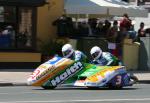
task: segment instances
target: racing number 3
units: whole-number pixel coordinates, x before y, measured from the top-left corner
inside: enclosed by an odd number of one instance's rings
[[[119,74],[116,78],[116,85],[120,85],[121,83],[122,78]]]

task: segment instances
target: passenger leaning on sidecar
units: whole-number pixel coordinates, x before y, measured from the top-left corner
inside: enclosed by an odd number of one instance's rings
[[[103,52],[100,47],[96,46],[95,46],[91,49],[90,53],[93,59],[91,63],[96,65],[103,66],[115,66],[122,65],[122,64],[119,59],[115,56],[108,52]]]
[[[77,50],[74,50],[71,44],[65,44],[62,48],[62,53],[64,57],[64,58],[68,58],[72,60],[84,62],[88,62],[87,56],[82,52]]]

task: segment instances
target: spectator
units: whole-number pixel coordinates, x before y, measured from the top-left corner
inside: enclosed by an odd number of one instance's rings
[[[123,18],[120,22],[120,28],[119,26],[120,30],[117,37],[117,42],[119,43],[123,41],[124,41],[125,38],[129,38],[129,32],[131,29],[131,25],[132,27],[131,21],[128,16],[128,14],[124,14],[123,17]]]
[[[85,23],[87,22],[82,22],[81,25],[83,30],[82,31],[82,35],[87,36],[88,33],[89,35],[89,24]]]
[[[92,36],[96,34],[96,28],[97,22],[97,18],[90,18],[89,20],[88,18],[88,23],[91,29],[92,35],[90,32],[91,37]]]
[[[130,26],[130,30],[128,31],[128,35],[129,39],[135,40],[136,39],[136,35],[137,33],[134,28],[134,22],[132,20],[132,25]]]
[[[96,28],[96,34],[101,37],[104,37],[103,28],[103,22],[100,21],[97,25]]]
[[[140,27],[138,31],[138,37],[145,37],[146,35],[144,27],[144,23],[142,21],[140,24]]]
[[[118,22],[115,20],[113,23],[113,25],[110,30],[107,36],[108,37],[108,41],[113,42],[115,42],[118,34]]]
[[[134,41],[140,42],[140,37],[146,37],[146,30],[144,29],[144,25],[145,25],[142,21],[140,24],[140,28],[138,30],[138,34],[135,40]]]
[[[107,38],[107,36],[109,32],[111,25],[111,23],[107,20],[105,20],[105,23],[103,27],[103,32],[105,37]]]
[[[58,36],[69,36],[71,30],[72,31],[70,28],[73,26],[72,22],[72,18],[66,17],[66,15],[63,15],[52,23],[54,24],[52,25],[57,26],[57,32]]]
[[[87,36],[89,32],[88,30],[89,28],[87,23],[85,22],[78,22],[78,28],[76,29],[77,33],[76,37],[77,36]]]
[[[117,32],[118,30],[118,21],[116,20],[115,19],[113,23],[113,27]]]
[[[124,14],[123,17],[123,18],[120,22],[120,26],[121,32],[123,28],[124,29],[125,28],[128,32],[130,30],[131,26],[131,21],[128,16],[128,14]]]

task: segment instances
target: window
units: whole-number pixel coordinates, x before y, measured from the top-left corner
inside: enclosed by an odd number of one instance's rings
[[[28,47],[32,47],[32,41],[31,43],[32,37],[32,29],[33,31],[32,26],[32,16],[33,12],[32,14],[32,9],[28,8],[20,8],[19,11],[19,18],[20,16],[19,25],[19,31],[17,41],[17,46],[20,48]]]
[[[15,46],[15,42],[16,26],[16,8],[12,6],[0,6],[0,48],[10,48]]]
[[[33,8],[28,7],[24,7],[8,6],[0,6],[0,49],[18,49],[16,50],[22,49],[20,50],[28,49],[32,49],[33,47],[34,42],[33,41],[33,20],[36,20],[34,19],[33,18]]]

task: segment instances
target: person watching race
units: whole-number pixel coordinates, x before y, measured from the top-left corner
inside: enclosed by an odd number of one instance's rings
[[[68,58],[72,60],[84,62],[87,62],[88,60],[86,55],[82,52],[78,50],[74,50],[71,44],[65,44],[62,48],[62,53],[64,58]]]
[[[103,66],[115,66],[122,65],[121,61],[116,57],[110,53],[108,52],[103,52],[101,48],[97,46],[95,46],[91,49],[90,53],[93,59],[91,63],[96,65]]]

